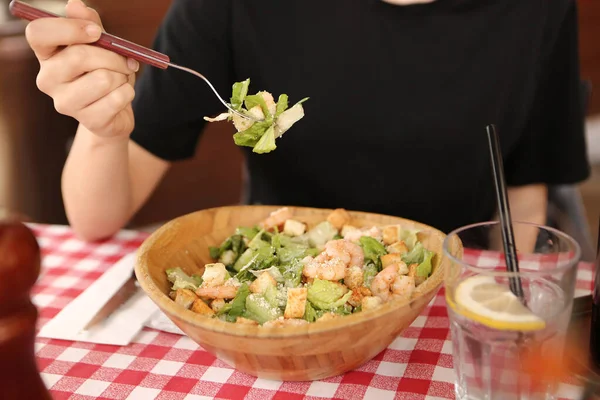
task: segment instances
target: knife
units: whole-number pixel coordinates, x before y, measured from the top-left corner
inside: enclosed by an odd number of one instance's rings
[[[83,330],[88,330],[107,318],[116,310],[128,300],[137,292],[139,287],[134,271],[131,276],[119,289],[104,305],[85,326]]]

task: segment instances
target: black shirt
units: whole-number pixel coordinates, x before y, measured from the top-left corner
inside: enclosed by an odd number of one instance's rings
[[[204,73],[227,100],[234,82],[251,78],[250,94],[264,89],[276,95],[287,93],[291,104],[309,95],[303,118],[278,140],[275,152],[256,155],[244,147],[250,179],[250,203],[312,206],[378,212],[417,220],[447,231],[459,226],[490,219],[496,209],[485,126],[493,122],[498,126],[508,185],[575,183],[588,177],[579,84],[576,2],[569,0],[440,0],[426,5],[397,6],[374,0],[175,0],[156,36],[154,48],[170,56],[172,61]],[[146,68],[138,81],[134,103],[136,126],[131,138],[156,156],[172,161],[192,157],[205,122],[203,118],[225,110],[201,79],[174,69]]]

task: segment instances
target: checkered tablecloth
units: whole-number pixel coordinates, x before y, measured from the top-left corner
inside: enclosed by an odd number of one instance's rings
[[[311,399],[315,398],[384,400],[391,399],[454,399],[452,356],[448,319],[442,289],[432,303],[386,350],[356,370],[341,376],[314,382],[282,382],[259,379],[234,370],[205,351],[187,337],[148,329],[144,329],[130,345],[124,347],[38,338],[35,345],[35,351],[41,376],[55,399],[259,399]],[[42,273],[33,290],[33,299],[40,311],[39,327],[47,322],[121,257],[136,250],[148,234],[125,230],[109,240],[93,244],[88,244],[75,239],[67,226],[30,224],[38,239],[42,252]],[[591,270],[589,265],[582,264],[578,288],[589,291],[591,285]],[[566,382],[561,389],[560,398],[573,399],[580,392],[574,382]]]

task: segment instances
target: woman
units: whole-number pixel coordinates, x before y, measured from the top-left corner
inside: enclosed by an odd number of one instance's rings
[[[484,126],[494,122],[499,128],[513,219],[545,223],[547,184],[579,182],[589,176],[580,110],[576,8],[573,0],[440,0],[424,4],[395,5],[378,0],[295,1],[174,0],[153,45],[178,64],[201,71],[224,97],[230,96],[232,83],[251,78],[251,92],[288,93],[291,103],[309,95],[304,107],[307,115],[277,142],[277,150],[268,154],[246,153],[251,203],[336,207],[398,215],[428,223],[445,231],[494,217],[495,201]],[[201,79],[174,69],[145,68],[137,84],[133,82],[138,63],[89,44],[99,38],[101,22],[97,14],[78,0],[71,0],[67,6],[68,19],[41,19],[28,24],[27,38],[41,63],[37,86],[54,99],[56,110],[81,122],[64,170],[63,191],[67,215],[76,233],[89,241],[111,235],[125,224],[147,199],[172,163],[193,156],[205,117],[223,112],[223,107]]]

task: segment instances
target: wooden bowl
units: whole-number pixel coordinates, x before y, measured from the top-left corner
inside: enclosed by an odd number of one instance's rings
[[[370,213],[349,211],[353,226],[399,224],[407,228],[420,230],[419,239],[425,247],[435,252],[432,274],[426,281],[417,287],[411,300],[397,300],[386,303],[376,309],[357,313],[342,318],[299,326],[277,327],[270,328],[230,323],[197,314],[178,305],[168,297],[169,287],[165,272],[167,268],[180,267],[189,274],[202,272],[204,264],[211,262],[208,247],[219,244],[239,226],[252,226],[265,218],[280,206],[233,206],[202,210],[172,220],[153,233],[140,247],[135,270],[140,285],[147,294],[168,317],[187,335],[207,351],[238,370],[261,378],[288,381],[305,381],[318,380],[345,373],[370,360],[383,350],[407,327],[412,323],[433,298],[443,282],[445,263],[442,253],[442,244],[445,236],[441,231],[420,223],[396,217]],[[324,220],[332,210],[297,207],[289,207],[295,218],[312,225]]]

